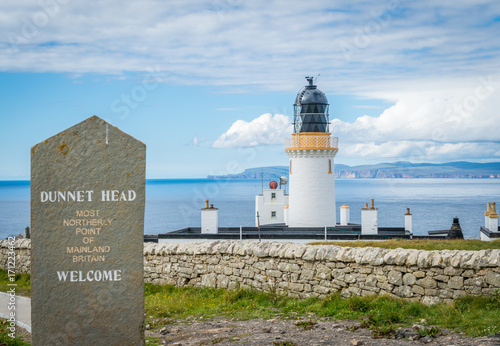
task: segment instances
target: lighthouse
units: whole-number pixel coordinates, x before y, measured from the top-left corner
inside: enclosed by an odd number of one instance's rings
[[[291,138],[285,139],[285,150],[289,158],[289,204],[286,217],[289,227],[315,227],[336,226],[334,163],[334,158],[338,150],[338,137],[332,137],[329,128],[329,106],[327,98],[324,93],[317,88],[312,77],[306,77],[308,84],[298,92],[294,106],[294,132]]]

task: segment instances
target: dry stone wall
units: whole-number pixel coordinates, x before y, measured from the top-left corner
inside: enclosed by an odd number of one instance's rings
[[[260,243],[249,241],[209,241],[177,244],[170,243],[162,244],[144,243],[144,281],[158,284],[235,289],[239,287],[275,292],[299,297],[324,296],[340,291],[343,296],[385,294],[429,304],[448,302],[466,295],[490,295],[500,291],[500,250],[464,251],[431,251],[398,249],[392,250],[377,248],[356,248],[332,246],[317,246],[289,243]],[[19,269],[21,273],[29,264],[29,241],[23,240],[19,241]],[[2,257],[0,263],[5,269],[6,263],[6,241],[0,243]]]
[[[316,246],[288,243],[261,243],[245,241],[221,241],[215,242],[172,244],[145,244],[145,281],[153,283],[234,289],[238,287],[277,292],[300,297],[318,296],[323,297],[339,290],[342,296],[384,294],[419,301],[426,304],[445,302],[467,295],[491,295],[500,289],[500,250],[464,251],[427,251],[398,249],[392,250],[377,248],[356,248],[332,246]]]
[[[9,246],[12,242],[12,237],[8,240],[0,240],[0,267],[5,270],[15,268],[15,273],[30,273],[31,263],[31,241],[28,239],[17,239],[14,243],[13,250],[9,249]],[[9,252],[15,252],[15,261],[14,266],[8,264],[12,256],[9,256]]]

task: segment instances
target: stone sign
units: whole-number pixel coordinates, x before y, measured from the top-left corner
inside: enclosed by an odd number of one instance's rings
[[[31,196],[32,262],[31,276],[32,298],[32,343],[36,345],[144,345],[143,231],[145,200],[145,145],[96,116],[94,116],[34,146],[31,150]]]

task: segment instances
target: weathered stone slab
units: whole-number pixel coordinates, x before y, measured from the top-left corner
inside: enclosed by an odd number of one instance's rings
[[[31,280],[32,292],[32,340],[34,345],[144,345],[143,229],[145,198],[145,145],[99,118],[94,116],[34,146],[31,150],[31,202],[32,258]]]

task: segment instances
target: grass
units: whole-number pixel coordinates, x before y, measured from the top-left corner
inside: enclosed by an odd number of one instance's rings
[[[295,325],[303,330],[310,330],[314,328],[317,323],[318,322],[314,322],[311,320],[307,321],[299,321],[295,323]]]
[[[406,249],[429,250],[473,250],[475,251],[491,249],[500,249],[500,239],[489,242],[474,239],[456,240],[444,240],[422,239],[414,239],[410,240],[400,239],[389,239],[391,240],[373,241],[348,241],[350,242],[331,241],[313,242],[308,245],[332,245],[348,247],[377,247],[391,249],[401,248]]]
[[[256,318],[276,318],[306,320],[303,326],[309,326],[314,322],[310,319],[311,313],[318,318],[325,317],[336,319],[353,319],[361,321],[361,325],[383,334],[397,327],[410,326],[425,319],[427,325],[434,325],[462,332],[470,336],[478,336],[491,335],[500,332],[500,294],[488,297],[467,297],[456,301],[452,304],[440,304],[429,307],[415,302],[406,301],[385,296],[355,297],[344,299],[338,294],[334,294],[326,299],[313,298],[301,299],[250,290],[240,290],[230,291],[218,289],[164,286],[146,284],[146,294],[145,298],[148,324],[163,320],[170,321],[194,316],[202,318],[221,317],[245,320]],[[162,327],[160,322],[156,327]]]
[[[166,322],[175,319],[183,319],[192,316],[204,316],[208,317],[219,316],[234,318],[240,320],[246,320],[256,318],[270,318],[276,316],[278,303],[274,296],[255,291],[245,290],[235,290],[231,291],[219,289],[165,286],[145,284],[145,305],[148,317],[159,318]]]
[[[8,292],[10,289],[15,288],[16,295],[27,296],[31,296],[30,283],[30,274],[22,274],[18,273],[11,277],[6,270],[0,269],[0,292]],[[7,286],[9,285],[16,284],[16,286]]]
[[[1,319],[3,320],[0,320],[0,346],[2,345],[21,346],[29,346],[30,344],[17,337],[12,338],[12,337],[8,334],[12,332],[8,329],[9,325],[9,322],[5,320]]]

